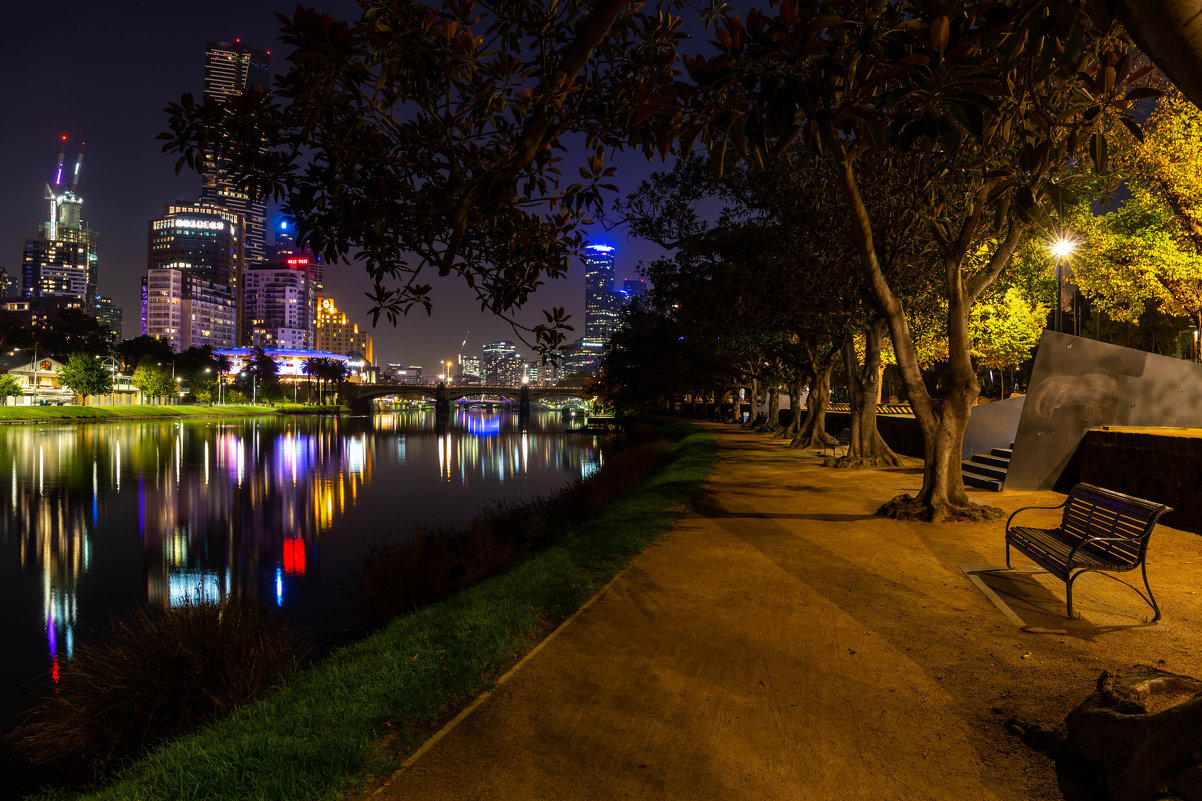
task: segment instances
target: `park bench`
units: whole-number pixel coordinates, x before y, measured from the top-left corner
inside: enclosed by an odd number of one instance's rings
[[[849,452],[851,441],[851,435],[852,433],[850,428],[844,428],[835,440],[829,442],[833,458],[838,458],[839,454],[839,449],[842,448],[845,456]]]
[[[1141,567],[1148,597],[1131,585],[1154,609],[1153,623],[1160,619],[1161,614],[1148,583],[1145,562],[1150,535],[1159,518],[1173,509],[1168,506],[1083,483],[1074,486],[1063,503],[1054,507],[1026,507],[1013,513],[1006,523],[1006,566],[1010,567],[1010,547],[1014,548],[1066,583],[1068,617],[1073,618],[1072,586],[1077,577],[1087,572],[1121,573]],[[1011,525],[1018,514],[1031,509],[1057,509],[1064,508],[1060,526],[1050,529],[1016,526]]]

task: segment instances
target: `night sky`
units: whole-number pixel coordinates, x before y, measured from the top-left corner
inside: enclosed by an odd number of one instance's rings
[[[145,271],[147,220],[162,213],[164,203],[198,199],[200,176],[174,173],[174,158],[162,152],[155,136],[167,127],[163,108],[184,93],[203,94],[203,52],[208,41],[241,41],[271,52],[273,75],[286,64],[274,12],[287,3],[219,0],[198,4],[123,2],[28,2],[7,4],[3,17],[7,33],[0,57],[0,106],[5,112],[0,138],[5,191],[0,196],[0,266],[19,278],[23,238],[36,236],[39,223],[47,217],[44,186],[54,171],[61,135],[68,135],[67,166],[72,166],[81,140],[87,143],[78,192],[84,199],[83,220],[100,234],[99,290],[124,310],[124,338],[139,335],[139,282]],[[352,264],[326,268],[326,287],[343,309],[375,338],[375,361],[423,365],[428,373],[436,373],[439,360],[454,358],[467,331],[472,330],[466,353],[478,355],[483,342],[516,338],[507,323],[481,313],[470,292],[457,282],[432,275],[434,315],[416,312],[393,328],[384,320],[372,330],[365,291],[369,285],[361,268]],[[583,333],[583,265],[568,278],[539,290],[520,317],[531,324],[542,319],[542,308],[562,305],[573,316],[574,338]],[[617,246],[616,280],[634,276],[637,259],[654,257],[654,248],[598,226],[592,240]],[[618,184],[625,192],[650,170],[641,157],[632,154],[621,159]],[[327,0],[317,6],[345,19],[357,16],[357,5],[345,0]]]

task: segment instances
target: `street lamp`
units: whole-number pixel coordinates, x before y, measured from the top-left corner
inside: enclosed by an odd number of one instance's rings
[[[1076,249],[1077,244],[1075,240],[1062,234],[1053,242],[1049,246],[1049,251],[1056,260],[1056,276],[1057,286],[1056,309],[1056,331],[1063,334],[1062,313],[1063,275],[1063,265]]]

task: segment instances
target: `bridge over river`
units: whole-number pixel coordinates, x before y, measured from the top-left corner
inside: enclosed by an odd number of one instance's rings
[[[374,384],[344,384],[342,394],[352,409],[361,413],[371,413],[374,399],[395,396],[424,397],[434,401],[436,412],[441,415],[450,413],[452,404],[460,399],[490,396],[504,398],[518,403],[520,412],[528,412],[531,403],[550,399],[573,398],[588,401],[592,397],[583,384],[566,384],[554,387],[508,386],[458,386],[441,383],[433,385],[395,384],[378,383]]]

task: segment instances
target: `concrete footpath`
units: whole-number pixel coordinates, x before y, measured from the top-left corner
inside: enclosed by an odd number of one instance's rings
[[[824,468],[815,454],[789,450],[783,441],[709,424],[719,437],[719,463],[698,509],[685,517],[477,706],[370,797],[378,801],[429,799],[1008,799],[1063,799],[1054,764],[1004,731],[1007,717],[1053,725],[1090,692],[1099,673],[1143,662],[1201,677],[1202,605],[1195,594],[1200,538],[1161,526],[1152,537],[1148,573],[1165,618],[1152,627],[1150,610],[1133,591],[1106,577],[1085,576],[1074,587],[1079,620],[1064,619],[1064,585],[1049,576],[1024,572],[969,574],[984,567],[1004,565],[1003,522],[931,524],[892,521],[872,514],[882,502],[922,484],[917,467],[853,471]],[[1004,509],[1060,503],[1053,493],[1005,492],[973,496]],[[1057,514],[1032,513],[1036,525]]]

